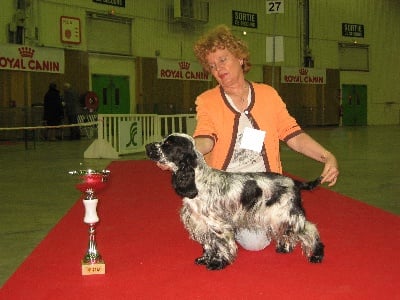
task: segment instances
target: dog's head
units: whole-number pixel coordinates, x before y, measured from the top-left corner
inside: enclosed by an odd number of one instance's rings
[[[189,165],[194,168],[196,165],[196,154],[194,150],[194,139],[190,136],[185,134],[179,133],[173,133],[165,138],[163,141],[148,144],[145,146],[146,150],[146,155],[152,160],[164,165],[170,169],[174,172],[185,165]]]
[[[194,139],[188,135],[180,133],[173,133],[160,142],[151,143],[146,145],[146,154],[150,159],[159,163],[173,171],[172,182],[173,186],[178,194],[184,197],[194,198],[198,192],[195,183],[195,169],[197,166],[197,155],[195,148]]]

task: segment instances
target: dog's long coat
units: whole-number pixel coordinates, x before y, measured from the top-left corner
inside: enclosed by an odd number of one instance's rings
[[[260,230],[265,231],[269,238],[276,241],[276,251],[280,253],[287,253],[292,251],[297,243],[301,244],[304,253],[310,262],[317,263],[322,261],[324,254],[324,246],[320,239],[318,231],[315,225],[306,220],[305,213],[302,205],[300,191],[304,189],[312,189],[320,183],[320,179],[307,183],[302,183],[279,174],[266,172],[252,173],[231,173],[210,168],[205,162],[203,156],[195,148],[193,138],[185,134],[176,133],[170,135],[161,142],[153,143],[146,145],[146,153],[149,158],[166,166],[173,172],[172,183],[175,190],[183,199],[183,206],[181,210],[181,219],[191,238],[203,245],[203,255],[194,261],[198,264],[203,264],[210,270],[221,269],[233,262],[237,254],[237,245],[235,241],[235,234],[238,229]]]

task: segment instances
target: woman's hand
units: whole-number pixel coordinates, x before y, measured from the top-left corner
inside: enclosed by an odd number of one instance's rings
[[[325,182],[329,183],[328,186],[332,186],[336,184],[339,173],[338,164],[336,159],[334,155],[330,152],[326,151],[322,157],[323,161],[325,164],[323,171],[321,175],[323,178],[320,183],[325,183]]]
[[[160,169],[164,171],[169,170],[171,171],[171,168],[169,166],[162,164],[158,162],[156,164]]]
[[[336,182],[339,174],[339,170],[337,161],[334,155],[328,151],[311,137],[307,134],[303,132],[287,141],[287,145],[292,149],[300,153],[317,161],[324,163],[323,171],[321,175],[323,178],[320,183],[328,183],[328,186],[333,186]]]

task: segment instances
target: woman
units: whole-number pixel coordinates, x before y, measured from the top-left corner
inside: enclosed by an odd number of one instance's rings
[[[290,116],[283,101],[275,90],[270,86],[247,81],[244,75],[250,70],[249,51],[244,41],[234,36],[226,26],[221,25],[202,37],[195,43],[194,51],[197,58],[205,70],[211,73],[219,85],[199,95],[196,100],[197,124],[194,134],[197,149],[204,155],[207,162],[211,167],[232,172],[264,171],[282,173],[282,169],[279,151],[279,140],[284,141],[292,149],[324,164],[322,175],[322,183],[326,183],[330,186],[334,185],[339,174],[337,162],[335,156],[304,132],[294,118]],[[257,232],[244,229],[237,232],[236,239],[246,250],[260,250],[266,247],[269,243],[263,232]]]

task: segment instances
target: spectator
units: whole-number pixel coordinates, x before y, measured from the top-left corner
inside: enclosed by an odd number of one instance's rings
[[[44,118],[47,126],[57,126],[61,125],[64,117],[64,112],[59,89],[58,91],[56,83],[50,83],[49,88],[44,97]],[[57,128],[49,128],[47,132],[47,141],[56,141]]]
[[[69,124],[77,124],[78,122],[77,118],[78,114],[80,111],[80,105],[79,96],[77,92],[72,88],[70,83],[65,83],[64,86],[64,92],[63,99],[65,106],[66,113],[67,119]],[[79,140],[80,138],[80,128],[77,126],[73,126],[75,127],[70,127],[70,139],[73,140]]]

